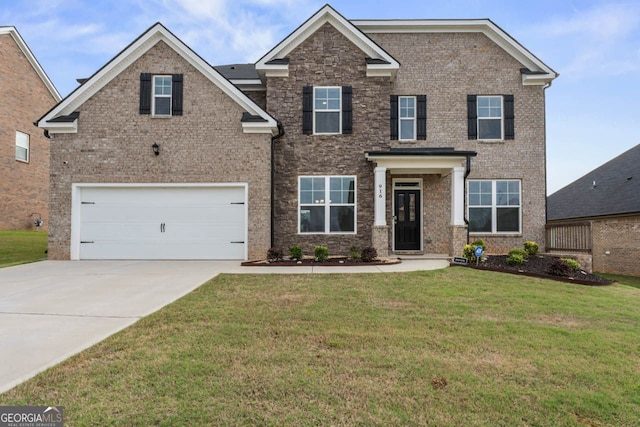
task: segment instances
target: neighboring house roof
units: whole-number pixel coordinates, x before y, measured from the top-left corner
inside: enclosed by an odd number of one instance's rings
[[[455,20],[350,20],[351,23],[365,34],[376,33],[482,33],[513,57],[523,66],[521,70],[523,85],[546,85],[560,75],[544,63],[497,25],[489,19],[457,19]]]
[[[17,30],[14,26],[0,26],[0,34],[10,34],[21,50],[46,87],[57,102],[59,102],[62,98],[52,82],[47,75]]]
[[[548,220],[574,219],[625,214],[640,213],[640,144],[606,163],[577,180],[551,195],[547,199],[547,214]]]
[[[244,109],[254,120],[243,120],[242,125],[244,133],[270,133],[274,135],[277,133],[277,121],[197,54],[160,23],[156,23],[77,88],[68,96],[38,120],[37,125],[51,133],[77,133],[77,116],[71,121],[74,112],[78,108],[123,71],[158,43],[162,41],[175,51]]]
[[[392,76],[400,67],[400,63],[328,4],[323,7],[266,54],[254,65],[259,72],[264,72],[267,77],[274,76],[288,76],[288,66],[287,55],[325,24],[329,23],[348,39],[361,49],[366,56],[362,58],[366,63],[368,76]]]

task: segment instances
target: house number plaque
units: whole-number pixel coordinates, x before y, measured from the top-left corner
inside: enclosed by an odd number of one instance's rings
[[[383,198],[383,186],[384,185],[380,184],[379,185],[378,197],[381,199]]]

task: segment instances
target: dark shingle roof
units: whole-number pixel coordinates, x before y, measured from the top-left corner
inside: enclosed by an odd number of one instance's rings
[[[548,220],[555,220],[592,217],[621,214],[640,213],[640,144],[639,144],[551,195],[547,199],[547,206]]]
[[[255,69],[255,64],[230,64],[226,65],[214,66],[215,70],[222,74],[225,78],[229,80],[250,79],[259,79],[259,75]]]

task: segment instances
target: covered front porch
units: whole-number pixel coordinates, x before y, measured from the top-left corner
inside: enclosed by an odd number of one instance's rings
[[[458,256],[467,242],[467,228],[465,218],[465,181],[471,170],[471,158],[478,154],[473,151],[457,151],[452,148],[421,148],[401,149],[393,148],[388,151],[373,151],[365,153],[366,159],[374,163],[374,220],[372,238],[372,245],[377,249],[379,256],[404,255],[445,254],[449,256]]]

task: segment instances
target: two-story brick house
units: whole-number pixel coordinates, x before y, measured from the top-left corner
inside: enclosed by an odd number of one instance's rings
[[[0,229],[35,229],[35,220],[43,220],[41,229],[46,229],[48,224],[49,158],[49,142],[42,132],[33,128],[33,123],[41,114],[61,100],[58,92],[15,27],[11,26],[0,27],[0,107],[0,190]]]
[[[263,258],[269,246],[284,248],[300,243],[307,253],[316,245],[327,245],[332,253],[346,253],[350,246],[375,246],[380,254],[410,252],[458,255],[468,239],[483,238],[492,252],[502,252],[527,240],[543,241],[545,217],[545,142],[544,91],[557,74],[490,21],[350,21],[326,5],[254,64],[211,67],[159,24],[149,30],[38,122],[52,134],[52,208],[56,229],[50,241],[50,255],[57,258]],[[237,194],[228,200],[219,191],[236,186]],[[193,186],[213,189],[204,194],[188,195]],[[217,233],[235,227],[238,233],[218,239]],[[203,255],[203,248],[218,245],[219,250]],[[208,241],[199,230],[213,229]]]

